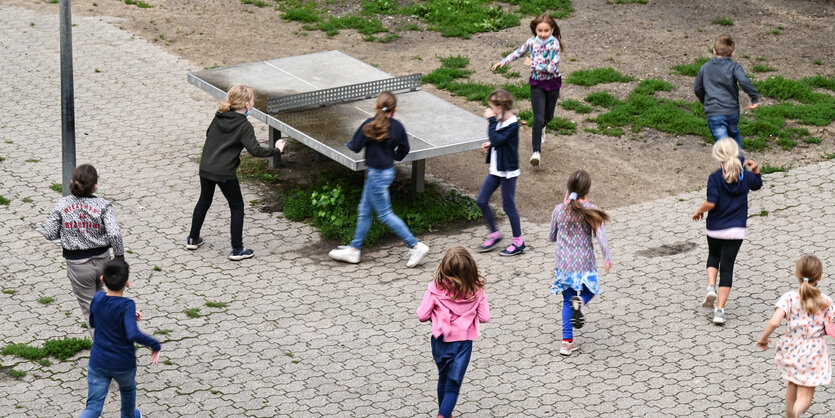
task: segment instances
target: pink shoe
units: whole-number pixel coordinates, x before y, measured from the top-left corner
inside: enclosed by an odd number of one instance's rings
[[[488,237],[486,241],[480,246],[476,249],[480,252],[487,252],[492,250],[498,246],[502,239],[501,235],[497,233],[491,233]]]

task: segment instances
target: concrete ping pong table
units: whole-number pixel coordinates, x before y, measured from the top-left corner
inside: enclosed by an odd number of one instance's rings
[[[379,88],[372,94],[345,100],[326,99],[317,103],[315,98],[352,88],[359,85],[367,94],[376,82],[397,95],[398,103],[396,118],[404,124],[408,133],[411,151],[403,161],[412,161],[412,191],[420,193],[424,192],[425,159],[479,148],[487,139],[487,123],[479,116],[420,89],[420,74],[396,78],[391,75],[342,52],[336,50],[258,62],[249,63],[188,73],[188,82],[220,99],[225,99],[227,90],[238,83],[253,87],[256,95],[255,106],[250,115],[269,126],[269,142],[271,147],[284,134],[315,150],[318,158],[325,156],[355,171],[366,169],[363,153],[354,153],[345,146],[363,121],[372,116]],[[304,103],[283,111],[278,102],[297,99]],[[416,80],[418,86],[400,88],[403,79]],[[275,167],[275,162],[270,160],[270,166]]]

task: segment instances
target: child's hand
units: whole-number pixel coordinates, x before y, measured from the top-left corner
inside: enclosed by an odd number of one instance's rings
[[[486,108],[483,114],[483,117],[487,119],[488,119],[491,117],[495,117],[496,115],[494,111],[489,107],[487,108]]]
[[[532,59],[530,57],[526,57],[524,63],[526,66],[530,66],[532,63]]]
[[[505,66],[506,64],[502,61],[500,61],[496,63],[491,67],[491,70],[496,70],[497,68],[501,68]]]
[[[139,321],[142,319],[142,313],[140,311],[136,311],[135,314],[136,320]]]
[[[753,110],[759,106],[759,103],[752,103],[748,107],[747,106],[748,110]]]
[[[692,216],[692,220],[695,221],[700,221],[703,217],[703,212],[697,212]]]
[[[751,172],[755,174],[759,174],[759,165],[755,161],[748,159],[745,162],[745,166],[747,166]]]
[[[487,151],[489,148],[491,143],[490,142],[486,142],[481,145],[482,150]]]
[[[769,341],[766,337],[765,339],[761,339],[756,343],[758,347],[762,349],[762,350],[766,350],[767,349],[769,344]]]
[[[160,356],[160,351],[152,351],[150,359],[150,364],[154,365],[158,364],[158,363]]]
[[[278,148],[283,154],[286,143],[283,139],[279,139],[279,140],[275,142],[275,148]]]
[[[604,264],[604,268],[606,272],[609,272],[613,264],[611,261],[606,261]]]

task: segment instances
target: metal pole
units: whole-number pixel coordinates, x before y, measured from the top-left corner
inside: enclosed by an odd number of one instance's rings
[[[60,46],[61,90],[62,134],[62,186],[63,195],[71,194],[69,188],[72,172],[76,165],[75,121],[72,54],[71,23],[71,0],[60,0]]]

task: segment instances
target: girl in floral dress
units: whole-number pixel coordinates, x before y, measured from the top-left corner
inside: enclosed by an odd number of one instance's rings
[[[553,212],[550,227],[549,240],[556,243],[555,280],[550,290],[553,295],[562,294],[564,300],[562,313],[563,325],[563,339],[559,353],[568,356],[579,347],[573,337],[573,328],[582,328],[584,321],[581,309],[594,296],[600,293],[597,270],[592,241],[592,235],[596,236],[604,257],[604,268],[608,272],[612,265],[603,222],[610,220],[607,214],[585,199],[590,189],[591,181],[590,175],[585,171],[581,170],[573,173],[568,180],[566,195],[563,202],[557,205]]]
[[[760,348],[764,350],[768,347],[769,337],[780,324],[783,317],[787,319],[786,333],[779,341],[776,349],[775,362],[783,377],[789,381],[786,391],[786,417],[792,418],[801,416],[810,407],[816,386],[831,383],[831,369],[829,355],[824,336],[826,323],[831,323],[835,317],[835,307],[829,297],[821,293],[817,286],[822,276],[822,262],[813,255],[805,255],[797,262],[795,274],[799,280],[800,289],[783,294],[778,301],[773,315],[757,343]]]

